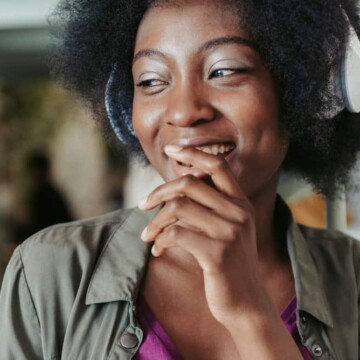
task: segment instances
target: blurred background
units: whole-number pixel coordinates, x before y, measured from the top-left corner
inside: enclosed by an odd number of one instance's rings
[[[117,141],[112,141],[94,121],[80,102],[50,78],[47,62],[49,50],[56,40],[50,34],[47,18],[56,5],[57,0],[0,0],[0,283],[7,263],[14,248],[31,234],[51,224],[95,216],[124,206],[128,207],[136,204],[138,199],[145,196],[146,189],[137,187],[137,179],[150,178],[147,182],[150,187],[160,182],[152,170],[134,162],[129,163],[126,152]]]
[[[50,78],[47,63],[48,52],[55,40],[50,35],[47,18],[56,4],[57,0],[0,0],[0,283],[6,265],[14,248],[31,234],[51,224],[95,216],[122,207],[133,206],[155,186],[162,182],[152,169],[127,158],[126,152],[117,141],[109,141],[109,137],[91,118],[80,102]],[[279,190],[291,205],[298,221],[323,228],[325,224],[324,198],[313,194],[309,186],[289,176],[283,176]],[[347,189],[347,232],[360,239],[360,193],[353,189]],[[354,184],[360,183],[359,169],[353,172]]]

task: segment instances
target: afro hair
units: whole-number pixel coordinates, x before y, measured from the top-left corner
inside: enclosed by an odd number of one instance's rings
[[[349,34],[348,20],[359,35],[359,22],[355,0],[273,0],[226,0],[237,10],[240,25],[244,27],[252,41],[256,43],[260,54],[277,83],[280,96],[281,125],[289,140],[289,151],[282,167],[311,182],[315,190],[331,195],[339,188],[349,182],[351,168],[355,165],[360,147],[360,115],[343,110],[333,114],[339,100],[329,84],[332,75],[337,73],[346,52]],[[69,88],[77,92],[91,108],[97,120],[105,124],[110,123],[105,107],[105,93],[109,78],[116,66],[117,80],[114,85],[119,97],[120,108],[110,115],[114,129],[131,153],[142,154],[140,144],[131,129],[131,113],[133,94],[133,84],[131,68],[136,35],[141,19],[149,7],[158,5],[159,1],[143,0],[61,0],[53,18],[62,25],[57,35],[61,41],[52,58],[53,73]]]

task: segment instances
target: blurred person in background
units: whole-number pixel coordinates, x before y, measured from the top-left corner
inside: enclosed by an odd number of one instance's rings
[[[17,241],[20,242],[35,233],[49,226],[60,223],[68,222],[74,219],[69,205],[65,195],[61,192],[52,179],[51,172],[51,165],[50,158],[44,150],[33,150],[25,157],[25,176],[28,183],[28,187],[25,196],[24,212],[22,217],[19,217],[14,229]]]
[[[16,246],[28,237],[41,230],[49,226],[74,220],[70,207],[66,198],[54,182],[51,175],[51,165],[50,158],[45,150],[31,150],[25,157],[23,161],[23,175],[25,179],[22,190],[23,194],[15,187],[10,185],[14,182],[11,178],[10,172],[3,174],[3,182],[0,187],[0,194],[1,198],[0,205],[0,285],[2,281],[4,270]]]

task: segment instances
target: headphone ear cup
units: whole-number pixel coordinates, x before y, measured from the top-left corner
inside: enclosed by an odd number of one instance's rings
[[[132,127],[132,113],[131,108],[132,100],[128,98],[123,90],[120,86],[123,82],[122,79],[122,75],[118,68],[117,64],[114,64],[105,89],[105,104],[107,115],[113,130],[122,143],[127,144],[133,139],[137,139],[134,131]]]
[[[340,71],[340,81],[343,100],[346,107],[348,111],[355,113],[360,113],[360,43],[359,38],[356,33],[352,26],[350,26],[350,30],[349,41],[347,52],[342,64]]]

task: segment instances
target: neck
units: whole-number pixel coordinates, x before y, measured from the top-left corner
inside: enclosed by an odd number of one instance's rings
[[[252,202],[255,209],[256,236],[257,240],[257,247],[258,251],[259,261],[263,261],[271,253],[276,249],[275,245],[277,241],[277,233],[275,225],[274,217],[276,198],[276,193],[271,197],[266,197],[265,202],[263,197],[259,202],[256,198]]]
[[[287,250],[286,233],[287,213],[280,214],[281,209],[276,209],[276,192],[274,191],[272,196],[263,197],[258,207],[256,199],[254,202],[256,221],[256,229],[259,270],[261,277],[268,288],[272,288],[273,284],[277,284],[278,279],[282,280],[279,284],[288,283],[292,286],[293,282],[290,259]],[[288,290],[292,291],[293,293],[293,286]],[[288,300],[286,296],[284,300]]]
[[[263,193],[257,194],[250,199],[254,207],[255,211],[256,234],[258,255],[260,266],[265,266],[274,262],[279,263],[283,260],[286,261],[288,257],[286,247],[286,233],[282,227],[283,226],[278,226],[278,222],[275,218],[276,214],[275,212],[277,197],[276,189],[278,184],[275,180],[271,187],[266,189]]]

